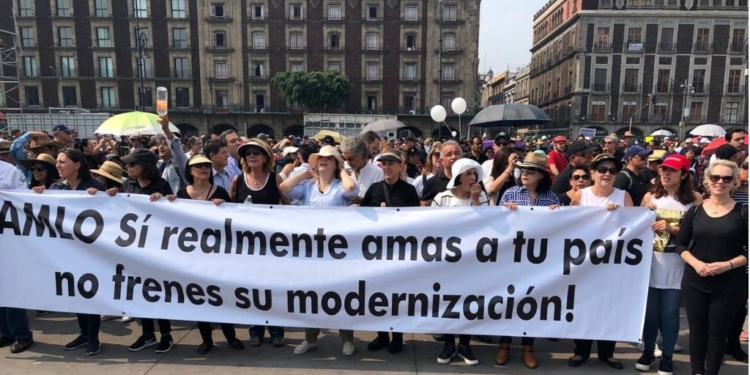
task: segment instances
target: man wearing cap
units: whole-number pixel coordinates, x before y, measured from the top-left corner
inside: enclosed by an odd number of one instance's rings
[[[67,126],[63,124],[59,124],[54,127],[52,131],[53,133],[53,140],[67,147],[72,146],[73,144],[73,139],[71,135],[71,129],[67,127]]]
[[[737,163],[737,157],[739,154],[737,149],[733,145],[729,144],[719,146],[712,158],[712,162],[716,160],[725,160]]]
[[[553,138],[554,147],[552,151],[548,154],[549,166],[549,170],[551,174],[552,179],[554,180],[556,176],[560,174],[568,165],[568,159],[565,153],[565,148],[567,141],[565,137],[560,135]]]
[[[420,159],[420,152],[418,148],[415,147],[408,149],[406,153],[407,157],[407,161],[406,172],[407,176],[413,179],[417,178],[421,174],[422,166]]]
[[[652,154],[654,150],[645,149],[639,145],[633,145],[628,148],[625,154],[625,158],[626,166],[617,176],[614,183],[614,187],[628,192],[632,199],[635,207],[640,206],[643,198],[647,192],[648,188],[648,180],[640,173],[648,167],[648,156]]]
[[[159,134],[156,138],[158,155],[160,159],[157,165],[162,177],[168,182],[174,193],[181,190],[183,186],[187,186],[184,172],[187,166],[187,157],[184,152],[180,140],[173,134],[169,128],[169,121],[167,116],[161,116],[159,122],[165,134]]]
[[[341,154],[344,161],[349,167],[348,171],[357,184],[359,189],[358,196],[352,200],[352,204],[359,204],[364,195],[372,184],[382,181],[384,179],[382,170],[370,162],[368,147],[362,138],[358,137],[346,137],[340,146]]]
[[[227,130],[222,132],[218,139],[223,141],[226,145],[229,156],[228,163],[226,168],[227,172],[232,179],[241,173],[241,169],[239,163],[240,159],[237,152],[238,147],[242,144],[239,136],[236,131],[232,130]]]
[[[573,171],[573,168],[580,165],[587,166],[590,164],[592,157],[592,153],[596,151],[598,147],[589,145],[586,141],[577,140],[571,143],[567,148],[568,166],[554,179],[551,190],[558,196],[565,193],[571,189],[570,182],[570,177]]]
[[[293,165],[295,164],[298,158],[298,154],[299,148],[294,146],[288,146],[283,148],[281,155],[282,156],[276,163],[276,173],[281,174],[285,167],[290,164]],[[281,179],[284,179],[283,175]]]

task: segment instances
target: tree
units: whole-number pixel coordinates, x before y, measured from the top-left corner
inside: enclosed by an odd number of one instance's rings
[[[282,72],[278,73],[271,79],[271,83],[281,91],[281,94],[288,102],[300,104],[306,111],[317,112],[326,112],[333,110],[341,109],[347,101],[351,92],[352,87],[348,78],[342,74],[336,71],[317,71],[308,73],[296,71],[298,72]]]

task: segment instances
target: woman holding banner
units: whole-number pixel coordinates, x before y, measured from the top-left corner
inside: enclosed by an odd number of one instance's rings
[[[517,210],[519,206],[549,207],[554,210],[560,203],[557,196],[550,190],[552,183],[549,167],[548,157],[544,154],[528,153],[522,162],[517,162],[516,166],[521,170],[521,176],[518,180],[518,185],[507,189],[500,198],[499,204],[513,211]],[[533,351],[534,337],[523,336],[521,340],[523,364],[530,369],[537,368],[538,362]],[[504,365],[508,362],[510,346],[513,337],[501,336],[499,347],[496,353],[495,362],[499,365]]]
[[[415,188],[401,178],[401,174],[406,168],[404,164],[404,159],[394,151],[390,151],[380,155],[379,160],[382,166],[385,181],[372,184],[361,201],[361,206],[366,207],[420,207],[420,200]],[[387,331],[379,331],[376,338],[367,345],[368,351],[377,351],[387,346],[389,353],[394,354],[402,351],[403,341],[403,333],[399,332],[393,332],[390,339]]]
[[[570,190],[559,195],[558,198],[561,206],[570,206],[573,198],[577,191],[588,187],[592,185],[591,173],[588,167],[580,165],[571,168],[572,170],[569,181],[571,186]]]
[[[30,187],[43,186],[47,189],[60,178],[56,166],[56,159],[47,154],[38,154],[35,159],[31,159],[21,160],[19,163],[23,165],[27,170],[31,171],[31,179],[29,185]]]
[[[736,163],[725,160],[716,160],[706,169],[704,184],[711,197],[701,204],[691,207],[684,216],[676,240],[676,250],[685,262],[684,275],[681,284],[681,289],[690,329],[689,341],[691,366],[693,374],[718,375],[725,354],[726,336],[734,318],[745,302],[747,281],[744,268],[747,263],[748,230],[747,207],[733,200],[729,194],[739,186],[739,169]]]
[[[310,168],[304,173],[300,173],[289,178],[280,184],[281,191],[291,199],[302,201],[301,205],[324,207],[346,207],[351,205],[351,200],[358,195],[359,190],[356,183],[343,167],[343,159],[337,150],[332,146],[327,145],[322,147],[318,153],[310,155],[309,163],[317,172]],[[305,340],[293,352],[298,355],[304,354],[317,347],[317,340],[321,329],[313,328],[306,328],[305,333]],[[350,356],[355,353],[355,347],[353,343],[353,330],[346,330],[340,329],[339,334],[344,343],[342,351],[343,355]]]
[[[104,191],[104,186],[94,179],[91,173],[86,158],[83,153],[73,148],[69,148],[58,154],[56,166],[60,179],[49,187],[50,190],[64,190],[85,191],[89,190],[98,191]],[[101,320],[101,316],[97,314],[77,314],[77,318],[80,330],[79,336],[64,346],[64,350],[68,351],[86,347],[86,356],[92,356],[101,352],[101,345],[99,339],[99,335]],[[45,186],[35,186],[32,190],[40,194],[44,192]]]
[[[702,203],[701,195],[693,191],[690,173],[690,162],[684,155],[673,154],[666,157],[658,169],[659,175],[650,191],[644,197],[642,205],[657,212],[657,219],[652,225],[655,235],[653,245],[653,254],[643,335],[644,349],[642,356],[636,361],[635,368],[640,371],[649,371],[655,359],[654,351],[658,332],[662,332],[662,358],[659,365],[659,374],[665,375],[674,373],[672,357],[679,332],[679,312],[681,301],[680,285],[683,277],[684,263],[675,250],[675,239],[680,227],[680,221],[691,206]]]
[[[616,176],[622,168],[622,161],[606,153],[597,156],[591,163],[594,182],[592,186],[576,192],[571,201],[571,206],[602,206],[611,211],[621,207],[633,207],[633,200],[626,191],[615,188],[614,183]],[[615,341],[597,340],[598,359],[614,369],[623,369],[622,363],[614,357]],[[567,360],[570,367],[577,367],[587,361],[590,356],[593,340],[575,340],[575,355]]]

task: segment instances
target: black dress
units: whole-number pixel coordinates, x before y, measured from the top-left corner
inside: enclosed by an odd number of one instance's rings
[[[216,186],[216,189],[210,197],[207,197],[203,200],[207,200],[221,199],[225,201],[231,201],[228,192],[223,188],[221,186],[213,185],[212,188],[213,190],[213,186]],[[187,187],[179,190],[176,195],[178,198],[185,199],[192,199],[187,191]]]

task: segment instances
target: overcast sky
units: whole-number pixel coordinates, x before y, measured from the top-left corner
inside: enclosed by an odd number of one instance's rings
[[[479,54],[480,61],[479,66],[480,73],[484,73],[491,67],[496,74],[509,68],[514,71],[530,62],[531,55],[530,51],[532,39],[532,16],[546,4],[548,0],[485,0],[481,2],[480,19]]]

